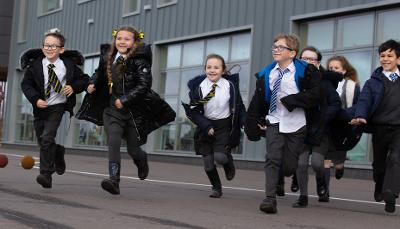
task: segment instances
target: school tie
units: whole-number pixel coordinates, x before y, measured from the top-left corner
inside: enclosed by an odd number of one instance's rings
[[[217,85],[215,82],[212,86],[212,87],[209,93],[203,98],[193,102],[191,102],[192,107],[193,106],[199,105],[203,105],[205,104],[215,96],[215,90],[217,86]]]
[[[124,58],[122,57],[124,56],[119,56],[116,61],[117,64],[120,64],[125,65],[126,62]]]
[[[57,93],[61,93],[62,89],[62,87],[61,83],[58,78],[54,70],[52,69],[56,66],[54,64],[50,64],[46,67],[48,67],[48,75],[49,79],[48,80],[48,84],[45,93],[45,97],[46,99],[50,97],[51,87],[53,87],[53,90]]]
[[[279,73],[278,77],[273,86],[273,90],[272,90],[270,106],[269,113],[271,113],[275,111],[277,107],[277,94],[280,88],[281,82],[284,75],[289,72],[289,68],[288,70],[287,68],[282,71],[279,67],[278,69]]]
[[[397,73],[391,73],[389,76],[389,77],[393,83],[394,82],[396,81],[398,77]]]

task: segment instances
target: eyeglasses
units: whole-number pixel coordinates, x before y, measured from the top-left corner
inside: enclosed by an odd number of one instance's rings
[[[64,46],[54,45],[43,44],[43,49],[48,50],[57,50],[55,49],[60,48]]]
[[[285,49],[291,51],[293,51],[293,49],[285,46],[280,45],[276,46],[278,45],[273,45],[271,48],[272,51],[276,51],[281,52],[285,50]]]
[[[301,59],[307,62],[316,62],[319,60],[316,58],[312,58],[305,57],[301,58]]]

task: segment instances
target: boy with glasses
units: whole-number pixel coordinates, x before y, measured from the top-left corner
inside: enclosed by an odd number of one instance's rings
[[[25,96],[33,106],[34,122],[35,131],[40,149],[40,173],[37,177],[36,181],[44,188],[52,188],[52,174],[55,172],[60,175],[64,174],[66,167],[64,157],[65,148],[55,143],[55,138],[63,115],[65,111],[69,111],[71,117],[73,114],[73,108],[76,103],[76,94],[80,93],[85,90],[89,78],[77,65],[83,65],[84,57],[77,51],[64,51],[65,37],[57,31],[51,31],[45,35],[42,49],[32,49],[23,54],[21,58],[21,65],[22,69],[26,69],[24,77],[21,83],[21,87]]]
[[[281,34],[274,39],[274,43],[272,47],[272,54],[274,62],[256,74],[257,79],[256,89],[248,110],[248,116],[245,130],[249,140],[259,140],[263,130],[266,137],[266,150],[267,148],[265,168],[266,182],[265,193],[266,197],[260,205],[260,210],[266,213],[277,213],[276,190],[278,182],[280,166],[283,166],[283,173],[287,176],[293,175],[296,171],[299,154],[302,153],[306,136],[314,133],[308,130],[311,125],[312,120],[309,119],[309,115],[314,107],[318,104],[320,95],[320,87],[319,85],[320,75],[317,69],[312,65],[295,58],[298,52],[299,46],[299,42],[297,36],[292,34],[290,35]],[[318,136],[310,136],[312,140],[318,139]]]

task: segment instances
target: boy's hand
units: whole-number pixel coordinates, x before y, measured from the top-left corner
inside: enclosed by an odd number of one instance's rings
[[[93,93],[96,89],[94,84],[90,84],[87,88],[87,92],[90,94]]]
[[[118,100],[115,100],[115,105],[117,108],[118,109],[122,109],[123,108],[123,104],[122,104],[120,99],[116,99]]]
[[[264,130],[263,131],[267,129],[267,126],[266,125],[262,125],[258,124],[258,128],[259,126],[260,130]]]
[[[212,127],[208,132],[209,137],[210,136],[213,136],[214,134],[214,130]]]
[[[39,99],[36,104],[37,107],[40,108],[47,108],[48,105],[46,101]]]
[[[354,118],[356,119],[352,119],[349,124],[352,125],[358,125],[367,124],[367,123],[366,119],[362,118]]]
[[[70,85],[66,85],[64,88],[64,95],[66,95],[68,97],[72,95],[73,94],[73,90],[71,86]]]

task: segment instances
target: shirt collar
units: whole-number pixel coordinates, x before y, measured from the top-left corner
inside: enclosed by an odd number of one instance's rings
[[[114,61],[113,63],[115,63],[119,56],[121,56],[121,55],[118,51],[114,59]]]
[[[290,72],[294,72],[295,70],[295,66],[293,60],[287,67],[287,68]],[[279,66],[278,62],[272,70],[273,71],[277,71],[279,67]]]
[[[389,78],[389,75],[393,73],[395,73],[399,76],[400,76],[400,72],[398,68],[397,68],[395,72],[391,72],[383,70],[382,72],[385,76]]]
[[[46,65],[46,67],[50,64],[52,63],[45,57],[42,62],[45,67]],[[53,64],[57,67],[59,64],[61,60],[60,58],[56,58],[58,59],[53,63],[51,64]]]

